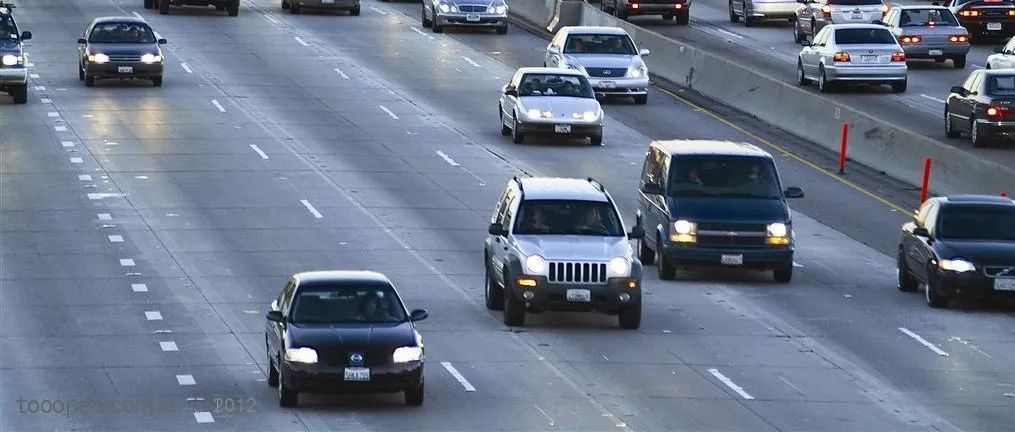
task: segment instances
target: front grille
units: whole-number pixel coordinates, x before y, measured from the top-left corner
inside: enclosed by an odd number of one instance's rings
[[[736,247],[760,247],[766,245],[766,238],[762,236],[749,237],[731,236],[699,235],[697,238],[697,244],[701,246]]]
[[[984,272],[986,276],[991,277],[1011,278],[1015,278],[1015,266],[984,266]]]
[[[698,222],[697,227],[698,231],[720,231],[727,232],[731,231],[742,232],[765,232],[767,228],[767,224],[750,224],[738,223],[716,222]]]
[[[626,75],[627,69],[623,68],[606,68],[586,67],[586,71],[588,72],[589,76],[598,77],[605,77],[622,78]]]
[[[607,279],[606,264],[602,263],[578,262],[550,262],[549,267],[548,280],[552,283],[590,283],[594,284],[605,283]]]
[[[141,61],[141,55],[109,55],[110,62],[119,63],[135,63]]]
[[[466,13],[482,13],[487,11],[487,5],[458,5],[458,11]]]
[[[391,359],[391,352],[381,349],[371,347],[368,349],[363,348],[347,350],[343,348],[325,349],[318,348],[319,362],[331,366],[351,366],[349,359],[349,355],[353,352],[358,352],[362,354],[364,358],[361,367],[371,367],[384,365],[389,363]]]

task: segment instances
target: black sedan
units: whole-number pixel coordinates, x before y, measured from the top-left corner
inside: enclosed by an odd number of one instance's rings
[[[947,6],[958,19],[960,24],[967,29],[975,41],[979,39],[995,39],[1000,40],[1015,34],[1015,1],[1011,0],[952,0]]]
[[[422,339],[413,323],[429,316],[425,309],[407,312],[390,280],[380,273],[360,271],[321,271],[295,274],[272,303],[267,316],[266,345],[269,368],[268,385],[278,388],[280,406],[296,406],[299,392],[313,393],[404,392],[406,404],[421,406],[424,396],[423,362],[424,356]]]
[[[94,86],[96,78],[117,78],[122,79],[131,78],[150,79],[157,88],[163,83],[164,59],[160,45],[166,44],[166,40],[158,37],[148,24],[143,19],[132,17],[102,17],[92,21],[86,29],[82,38],[78,38],[79,50],[79,79],[83,80],[88,87]]]
[[[1005,197],[974,195],[945,196],[928,199],[916,213],[915,220],[902,225],[902,236],[898,252],[898,288],[902,291],[916,291],[921,283],[925,286],[926,300],[931,307],[947,308],[949,298],[957,296],[994,297],[1015,297],[1015,200]]]
[[[1015,70],[977,70],[972,72],[962,86],[952,87],[946,102],[944,121],[947,137],[957,138],[967,132],[974,147],[984,147],[990,139],[1005,138],[1009,139],[1015,136]]]

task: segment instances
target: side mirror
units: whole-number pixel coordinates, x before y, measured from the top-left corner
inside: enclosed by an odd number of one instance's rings
[[[546,51],[552,54],[560,54],[561,52],[560,48],[556,46],[552,45],[548,45]]]
[[[804,192],[802,188],[798,187],[789,187],[785,189],[784,194],[785,198],[793,199],[798,198],[804,198]]]
[[[511,87],[507,87],[509,88],[505,88],[504,93],[505,95],[512,96],[518,96],[518,93],[516,89]]]
[[[917,227],[913,229],[913,235],[921,237],[925,237],[929,238],[930,237],[930,233],[929,232],[926,228],[922,227]]]
[[[276,322],[280,322],[278,323],[284,322],[284,317],[281,312],[282,311],[270,311],[266,314],[266,318],[270,321]]]
[[[159,45],[163,45],[167,44],[167,40],[164,38],[159,38],[157,41],[157,42]]]
[[[506,235],[506,231],[501,223],[492,223],[489,225],[488,232],[489,234],[495,236],[501,236]]]
[[[651,53],[652,52],[648,49],[641,49],[639,52],[640,56],[649,56]]]
[[[83,38],[79,38],[77,41],[78,44],[82,45],[86,44],[86,39]]]
[[[630,239],[637,239],[639,240],[645,238],[645,230],[640,224],[633,227],[631,231],[627,236]]]
[[[800,45],[804,47],[809,47],[814,46],[813,43],[813,41],[805,39],[803,39],[802,41],[801,39]]]
[[[952,86],[950,90],[951,93],[955,93],[960,95],[963,96],[967,96],[969,95],[969,91],[963,87],[959,86]]]
[[[32,33],[29,31],[23,31],[20,37],[23,40],[28,40],[32,38]]]
[[[423,320],[428,317],[428,311],[421,309],[416,309],[411,312],[409,319],[414,322]]]
[[[1004,53],[1004,47],[1002,46],[997,46],[993,48],[993,52],[996,53]]]
[[[642,186],[641,191],[646,194],[653,195],[664,195],[664,190],[660,185],[652,183],[647,183]]]

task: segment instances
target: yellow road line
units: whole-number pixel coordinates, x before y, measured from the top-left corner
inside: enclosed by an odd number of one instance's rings
[[[656,87],[661,91],[689,106],[721,122],[739,132],[756,140],[764,145],[776,150],[793,159],[817,171],[822,174],[839,182],[879,202],[892,209],[905,214],[910,212],[899,205],[898,205],[868,190],[863,187],[844,178],[835,173],[824,168],[793,153],[787,149],[779,145],[775,144],[748,131],[731,121],[724,118],[710,110],[700,106],[677,94],[661,87]]]

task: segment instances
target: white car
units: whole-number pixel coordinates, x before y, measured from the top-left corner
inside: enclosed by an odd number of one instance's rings
[[[638,50],[633,40],[623,28],[614,27],[565,26],[558,31],[546,49],[544,66],[574,69],[587,74],[597,96],[629,96],[634,98],[635,103],[644,105],[647,101],[647,91],[649,83],[647,66],[641,57],[649,56],[649,49]]]
[[[821,29],[812,41],[803,41],[804,47],[799,54],[797,72],[799,85],[804,85],[816,80],[820,91],[825,92],[830,90],[834,84],[841,83],[867,84],[874,85],[889,84],[895,93],[906,92],[908,71],[905,52],[888,28],[878,24],[832,24]]]
[[[995,53],[987,57],[986,64],[986,69],[1002,69],[1015,68],[1015,37],[1006,43],[1003,47],[996,47],[994,50]]]
[[[604,114],[588,79],[582,72],[572,69],[550,68],[521,68],[514,75],[509,83],[504,86],[499,106],[502,135],[511,135],[515,143],[522,143],[527,135],[541,135],[589,138],[593,146],[602,145]]]

